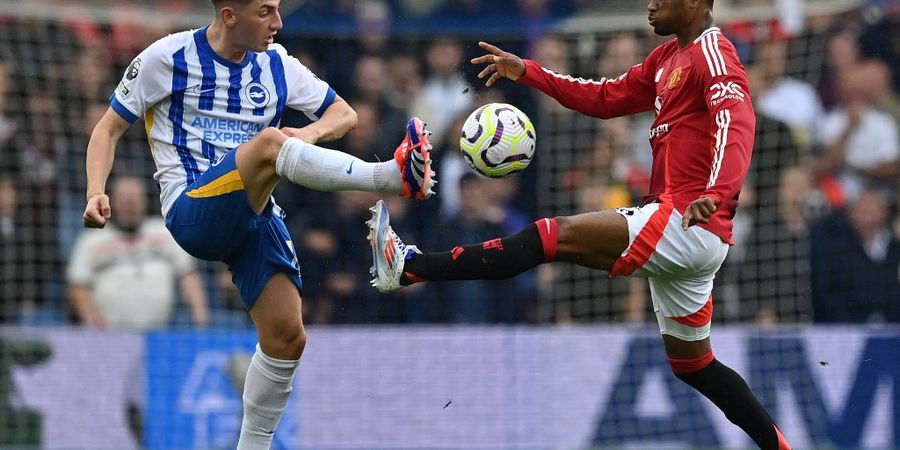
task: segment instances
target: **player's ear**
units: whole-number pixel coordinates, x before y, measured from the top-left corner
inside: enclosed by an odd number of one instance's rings
[[[219,10],[219,16],[223,23],[227,26],[233,26],[237,21],[236,10],[230,6],[226,6]]]

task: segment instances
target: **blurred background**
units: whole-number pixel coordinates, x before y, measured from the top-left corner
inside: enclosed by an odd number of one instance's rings
[[[255,341],[253,329],[223,265],[193,260],[165,241],[144,126],[133,126],[119,143],[110,186],[117,236],[83,230],[86,142],[126,67],[143,48],[168,33],[207,25],[213,16],[209,1],[0,1],[0,448],[232,448],[240,418],[240,381]],[[277,436],[278,448],[749,448],[751,444],[709,405],[667,373],[645,280],[620,278],[565,264],[551,264],[504,282],[426,283],[385,297],[368,286],[370,254],[363,223],[376,194],[311,192],[283,182],[275,195],[287,216],[302,267],[304,317],[311,334],[290,409]],[[900,2],[893,0],[717,0],[713,9],[717,24],[736,46],[749,74],[757,116],[756,146],[735,222],[735,240],[714,289],[717,356],[744,373],[797,448],[900,448],[900,329],[900,184]],[[646,26],[646,2],[614,0],[283,0],[279,42],[347,100],[359,114],[359,128],[331,146],[370,161],[390,159],[412,114],[429,121],[439,184],[436,199],[417,204],[387,197],[395,229],[405,241],[435,251],[515,232],[537,218],[634,205],[647,190],[651,162],[648,132],[653,113],[600,122],[565,109],[538,92],[506,81],[486,90],[467,60],[482,53],[476,43],[483,39],[559,72],[587,78],[617,77],[663,41]],[[487,102],[511,102],[529,115],[537,127],[537,153],[529,169],[515,177],[490,180],[473,175],[458,154],[459,129],[468,113]],[[284,125],[303,125],[302,114],[286,114]]]

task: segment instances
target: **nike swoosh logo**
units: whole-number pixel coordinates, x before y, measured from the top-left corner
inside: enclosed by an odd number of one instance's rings
[[[349,167],[346,171],[347,174],[351,174],[352,172],[352,168],[355,161],[351,161],[351,163]]]
[[[202,94],[212,92],[218,91],[218,87],[209,88],[205,89],[202,89],[201,85],[197,85],[192,88],[191,87],[191,92],[195,94]]]

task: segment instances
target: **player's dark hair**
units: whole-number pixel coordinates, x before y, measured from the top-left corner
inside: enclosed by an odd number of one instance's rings
[[[210,0],[214,8],[217,10],[227,5],[231,4],[235,4],[243,6],[250,2],[250,0]]]
[[[713,8],[713,6],[714,0],[707,0],[707,5],[709,10],[712,10]]]

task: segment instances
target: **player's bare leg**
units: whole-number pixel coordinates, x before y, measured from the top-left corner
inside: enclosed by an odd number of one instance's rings
[[[416,282],[446,280],[493,279],[509,278],[545,262],[564,261],[609,272],[629,245],[628,222],[619,212],[610,210],[537,221],[516,234],[473,245],[457,246],[448,252],[422,253],[415,247],[405,245],[390,228],[386,208],[379,202],[373,210],[373,219],[369,223],[375,263],[373,267],[374,286],[385,293]],[[753,394],[741,376],[714,358],[708,338],[695,341],[682,340],[666,334],[662,337],[675,375],[715,403],[730,421],[744,430],[763,450],[790,450],[789,446],[768,414]]]
[[[236,163],[249,203],[258,213],[264,209],[279,180],[283,178],[301,186],[320,191],[352,190],[395,193],[408,198],[427,199],[433,194],[434,174],[431,168],[430,145],[424,125],[418,118],[412,118],[407,127],[407,135],[396,151],[394,160],[374,163],[364,161],[349,154],[316,146],[288,136],[277,128],[265,128],[251,140],[237,148]]]
[[[628,246],[629,238],[627,221],[618,213],[611,210],[607,210],[570,216],[565,216],[554,218],[558,229],[556,261],[573,263],[583,266],[600,270],[609,271]],[[540,225],[540,221],[535,222]]]
[[[627,223],[621,215],[611,210],[564,217],[541,219],[530,225],[517,234],[472,245],[460,245],[446,252],[421,254],[416,250],[411,251],[389,229],[386,209],[381,202],[372,209],[374,216],[369,223],[375,263],[372,269],[374,277],[373,283],[381,292],[389,292],[414,282],[477,279],[507,279],[545,262],[556,261],[572,262],[588,267],[608,271],[625,250],[629,240]],[[393,257],[402,254],[402,259]]]
[[[265,208],[279,180],[275,170],[275,163],[281,148],[287,140],[288,136],[276,128],[265,128],[250,141],[238,147],[235,157],[238,170],[249,202],[256,212],[260,212]]]
[[[285,408],[292,389],[292,380],[305,346],[307,337],[303,324],[301,312],[301,297],[295,284],[283,272],[273,276],[266,284],[250,312],[258,334],[258,345],[250,363],[244,385],[243,398],[244,415],[237,450],[267,450],[270,446],[277,426]]]

